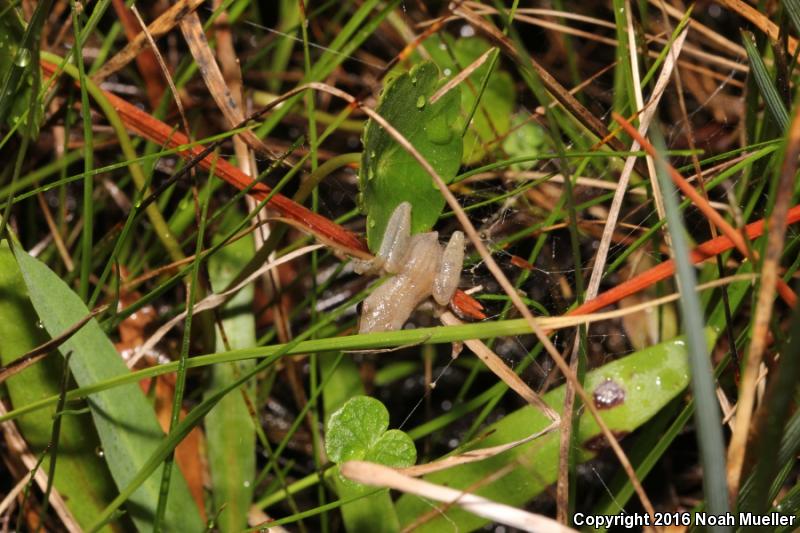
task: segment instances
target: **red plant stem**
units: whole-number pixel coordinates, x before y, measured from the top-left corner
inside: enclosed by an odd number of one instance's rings
[[[366,245],[358,236],[281,194],[274,194],[268,205],[286,218],[296,222],[310,232],[347,250],[361,257],[369,253]],[[184,135],[135,106],[105,90],[104,95],[116,110],[126,127],[138,135],[167,148],[172,148],[190,144],[190,140]],[[205,170],[210,170],[215,166],[215,174],[238,189],[245,189],[253,180],[239,169],[222,158],[216,159],[212,153],[199,161],[198,165]],[[255,199],[263,200],[272,190],[266,185],[259,183],[253,187],[250,193]],[[177,153],[182,157],[188,160],[198,155],[204,150],[203,146],[195,145]],[[46,61],[41,61],[42,69],[51,76],[56,72],[57,66]]]
[[[630,136],[639,143],[644,150],[652,157],[663,161],[674,183],[692,202],[722,233],[726,235],[741,253],[755,262],[759,259],[755,251],[751,254],[744,241],[740,232],[733,228],[708,202],[673,166],[666,162],[650,143],[623,117],[616,113],[612,113],[613,117]],[[787,305],[792,308],[795,306],[797,299],[796,295],[792,290],[780,277],[777,281],[777,291]]]
[[[675,268],[674,261],[670,259],[657,265],[603,293],[568,312],[567,315],[589,314],[597,311],[673,275]],[[733,248],[734,244],[727,236],[723,235],[700,244],[690,252],[690,259],[694,265]],[[744,227],[744,234],[751,240],[761,236],[764,230],[764,218]],[[787,224],[793,224],[800,221],[800,204],[790,209],[787,214]]]

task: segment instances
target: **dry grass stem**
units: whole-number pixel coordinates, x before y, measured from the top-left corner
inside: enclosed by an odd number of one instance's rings
[[[402,474],[396,470],[379,464],[360,461],[349,461],[342,464],[340,468],[342,475],[351,480],[371,486],[386,487],[433,500],[457,505],[474,514],[525,531],[535,532],[576,533],[576,530],[566,527],[547,517],[526,512],[511,506],[494,502],[483,497],[427,482]]]

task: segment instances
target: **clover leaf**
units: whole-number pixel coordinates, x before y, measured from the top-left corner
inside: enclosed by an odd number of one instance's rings
[[[349,460],[364,460],[394,467],[405,467],[414,464],[416,460],[416,449],[410,437],[402,431],[394,429],[387,431],[389,423],[389,414],[386,408],[379,400],[365,396],[355,396],[348,401],[330,417],[326,434],[326,451],[330,459],[336,463],[342,463]]]

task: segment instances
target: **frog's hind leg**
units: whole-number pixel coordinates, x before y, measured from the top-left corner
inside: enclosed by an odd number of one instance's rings
[[[418,302],[413,292],[406,289],[409,280],[402,275],[398,275],[387,280],[379,286],[364,300],[359,325],[359,333],[366,333],[384,331],[392,331],[401,329],[414,310]]]
[[[460,231],[455,231],[452,235],[448,243],[443,252],[440,267],[433,284],[432,294],[435,300],[439,305],[446,306],[450,301],[458,286],[464,258],[464,247],[465,241],[464,234]]]

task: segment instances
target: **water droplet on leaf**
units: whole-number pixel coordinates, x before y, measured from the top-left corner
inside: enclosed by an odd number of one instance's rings
[[[32,57],[30,50],[26,49],[19,49],[14,59],[14,62],[17,67],[24,68],[30,64]]]

